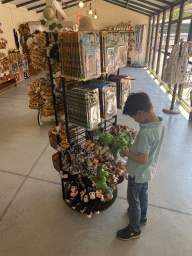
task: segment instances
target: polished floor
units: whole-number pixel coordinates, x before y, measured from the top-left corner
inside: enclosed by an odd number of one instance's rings
[[[27,86],[34,78],[23,81],[16,87],[0,95],[0,221],[0,256],[59,256],[63,255],[88,256],[126,255],[135,256],[188,256],[192,255],[192,126],[185,111],[175,103],[175,107],[179,107],[181,114],[171,115],[163,113],[162,109],[170,106],[171,102],[169,94],[150,75],[146,69],[124,68],[119,74],[130,75],[137,80],[132,80],[132,92],[143,91],[148,93],[154,106],[154,110],[158,116],[163,117],[166,130],[156,176],[149,184],[149,197],[148,224],[142,228],[142,234],[140,238],[128,241],[121,241],[116,238],[116,231],[128,224],[126,195],[127,181],[118,186],[118,197],[110,208],[89,219],[83,214],[77,212],[68,207],[63,201],[59,175],[53,167],[51,157],[55,150],[50,147],[48,139],[48,132],[55,124],[45,122],[41,128],[37,122],[37,110],[29,110],[29,98],[27,94],[29,87]],[[122,111],[118,109],[118,123],[125,124],[138,130],[140,126],[130,118],[122,115]]]

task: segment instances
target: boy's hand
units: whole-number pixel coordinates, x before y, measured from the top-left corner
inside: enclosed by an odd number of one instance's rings
[[[126,157],[126,153],[130,152],[129,151],[129,149],[127,147],[123,146],[121,150],[122,150],[122,152]]]

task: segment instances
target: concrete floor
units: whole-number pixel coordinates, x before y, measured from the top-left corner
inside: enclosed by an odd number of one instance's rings
[[[60,180],[58,173],[53,167],[51,158],[55,150],[50,147],[48,139],[48,131],[55,125],[46,122],[41,128],[37,122],[37,111],[29,109],[28,84],[34,77],[19,83],[18,86],[0,95],[0,196],[1,200],[0,207],[0,256],[52,256],[69,255],[82,256],[86,255],[93,256],[121,255],[142,256],[147,256],[151,255],[158,256],[166,255],[171,256],[190,256],[192,251],[192,157],[192,126],[187,119],[188,115],[181,109],[182,113],[178,115],[169,115],[162,112],[163,108],[170,107],[171,98],[166,91],[148,74],[146,69],[123,68],[120,74],[130,75],[137,80],[132,81],[132,92],[141,90],[148,93],[152,101],[156,114],[163,117],[166,131],[156,176],[149,184],[149,197],[148,224],[142,228],[142,234],[140,238],[129,241],[121,241],[116,238],[116,231],[126,226],[129,221],[126,212],[127,206],[126,195],[127,181],[118,186],[118,196],[114,204],[108,209],[89,219],[83,214],[77,212],[68,207],[63,201]],[[122,111],[118,109],[118,123],[125,124],[138,130],[140,126],[130,118],[121,115]]]

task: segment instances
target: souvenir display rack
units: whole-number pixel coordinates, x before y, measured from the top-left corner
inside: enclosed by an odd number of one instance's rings
[[[83,212],[82,208],[88,202],[84,200],[84,196],[90,200],[90,204],[88,208],[85,206],[87,217],[91,218],[89,211],[89,207],[97,207],[99,202],[99,209],[91,211],[97,213],[106,209],[112,205],[117,196],[117,184],[119,184],[125,179],[125,159],[118,156],[119,152],[123,145],[130,146],[131,136],[135,137],[133,130],[128,127],[117,125],[117,99],[116,86],[115,82],[107,81],[98,78],[96,73],[91,77],[85,72],[83,77],[79,76],[74,77],[74,72],[67,76],[65,72],[67,63],[64,48],[65,47],[63,34],[58,34],[59,38],[57,42],[56,36],[51,33],[47,32],[46,35],[48,63],[54,104],[56,127],[49,132],[49,138],[50,144],[57,152],[52,156],[53,166],[59,172],[61,179],[63,199],[72,209]],[[58,65],[61,64],[61,72],[59,86],[53,76],[52,67],[53,59],[57,59]],[[56,102],[59,98],[62,102],[64,110],[64,120],[59,122]],[[68,83],[76,84],[74,88],[67,88]],[[72,53],[73,44],[70,43],[69,51]],[[110,109],[109,105],[114,107],[113,111],[109,111]],[[79,48],[79,55],[83,54]],[[55,52],[51,54],[53,47]],[[94,199],[90,197],[94,194]],[[67,58],[71,57],[70,53]],[[59,45],[57,49],[56,44]],[[59,59],[57,52],[59,52]],[[81,192],[83,192],[83,199]],[[74,35],[72,31],[71,35]]]
[[[125,31],[107,31],[103,30],[105,31],[100,31],[101,57],[101,65],[102,73],[107,73],[115,71],[117,71],[119,68],[126,67],[127,63],[127,55],[128,45],[129,33]]]
[[[16,76],[10,72],[10,70],[11,66],[10,61],[7,56],[3,53],[0,53],[0,92],[3,92],[17,85]]]
[[[15,75],[17,77],[17,81],[21,81],[30,77],[29,72],[27,56],[25,54],[21,54],[19,50],[15,50],[15,49],[13,50],[9,50],[8,54],[10,62],[11,62],[11,73]]]
[[[117,115],[107,119],[108,120],[103,120],[97,125],[96,129],[92,130],[91,129],[87,129],[78,125],[75,125],[69,122],[68,109],[67,99],[66,84],[68,82],[74,82],[74,79],[68,80],[63,76],[61,78],[62,85],[63,101],[63,103],[65,111],[65,120],[60,123],[61,128],[62,127],[66,126],[66,134],[68,146],[69,144],[71,149],[74,145],[84,145],[87,140],[90,139],[98,139],[98,137],[101,132],[109,130],[113,125],[116,125],[117,119]],[[115,189],[113,194],[113,198],[110,200],[105,201],[107,202],[102,202],[100,206],[100,211],[105,209],[109,207],[115,200],[117,195],[117,189]],[[51,81],[52,90],[53,94],[54,102],[56,102],[56,98],[54,94],[54,81],[52,73],[51,60],[50,56],[49,55],[48,59]],[[65,201],[65,196],[67,192],[68,183],[64,181],[65,180],[61,178],[61,179],[63,198]],[[60,152],[56,153],[59,161],[59,167],[56,171],[62,171],[62,152],[58,151]],[[57,113],[56,104],[54,104],[56,126],[58,126],[59,122]],[[61,141],[61,140],[58,135],[57,138],[56,136],[57,141],[56,145],[50,143],[52,147],[58,150],[57,144],[58,145]],[[47,46],[49,45],[49,33],[46,34]],[[61,60],[62,60],[62,43],[60,43],[60,48]],[[70,130],[74,130],[74,136],[70,136]],[[63,62],[61,61],[62,71],[64,70]],[[88,82],[84,81],[83,83],[84,85]],[[70,206],[71,206],[70,203],[66,203]]]

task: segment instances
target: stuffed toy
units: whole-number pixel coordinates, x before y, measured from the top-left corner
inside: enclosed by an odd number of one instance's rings
[[[87,191],[85,192],[84,193],[82,202],[81,200],[81,205],[80,210],[82,213],[87,212],[87,210],[89,206],[89,195]]]
[[[96,191],[95,189],[91,189],[88,194],[89,194],[89,202],[86,213],[87,213],[87,217],[90,218],[91,218],[93,212],[95,212],[97,214],[101,213],[99,211],[99,207],[101,202],[100,200],[96,198]]]
[[[69,184],[69,189],[66,196],[66,202],[68,203],[73,200],[77,198],[74,197],[77,197],[78,193],[78,184],[75,182],[71,182],[71,184]]]
[[[100,134],[98,142],[100,142],[104,144],[106,146],[111,145],[113,140],[113,135],[111,135],[111,134],[107,132],[104,132]]]
[[[115,176],[116,176],[118,180],[117,179],[117,184],[119,184],[123,182],[125,178],[125,173],[122,169],[118,168],[116,168],[115,171]]]
[[[123,146],[127,146],[127,142],[124,137],[120,135],[121,136],[117,136],[113,137],[112,145],[111,150],[114,157],[114,160],[117,160],[119,152]]]

